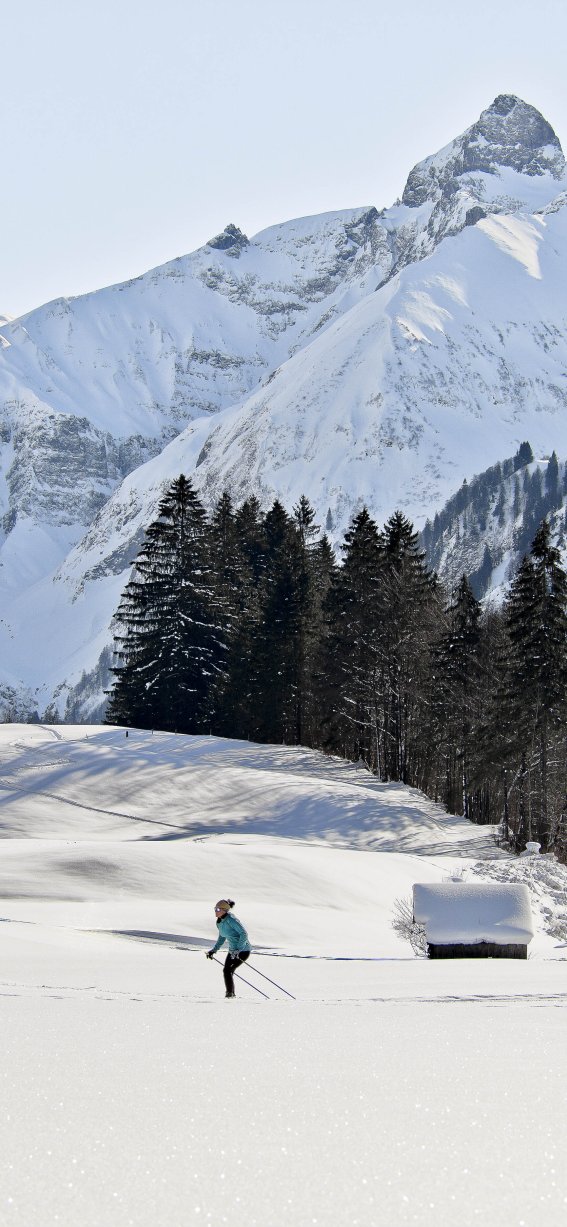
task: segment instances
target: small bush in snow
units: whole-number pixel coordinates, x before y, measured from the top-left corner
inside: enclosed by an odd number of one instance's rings
[[[424,926],[414,921],[412,900],[401,898],[394,902],[392,926],[395,932],[403,939],[409,941],[415,954],[421,956],[427,956],[427,943]]]

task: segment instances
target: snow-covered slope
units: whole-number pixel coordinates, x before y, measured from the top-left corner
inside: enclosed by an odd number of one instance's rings
[[[528,553],[542,518],[548,518],[554,539],[567,563],[567,465],[554,454],[545,459],[535,459],[528,445],[528,455],[522,460],[521,453],[489,468],[469,482],[465,481],[457,492],[424,528],[421,537],[429,566],[439,574],[450,591],[465,573],[478,599],[490,593],[491,599],[501,600],[524,555]]]
[[[357,952],[375,950],[376,931],[361,924],[360,911],[371,907],[381,928],[381,943],[400,952],[400,940],[391,924],[395,900],[413,880],[443,881],[445,876],[480,871],[501,880],[522,881],[516,870],[523,865],[550,892],[556,866],[559,883],[567,878],[567,870],[550,857],[541,857],[539,879],[532,863],[503,853],[495,844],[495,827],[476,825],[449,813],[418,790],[399,783],[382,783],[363,767],[302,747],[257,744],[207,736],[190,736],[104,726],[59,726],[0,724],[2,810],[0,888],[3,898],[67,901],[70,905],[113,899],[120,907],[143,897],[149,906],[158,899],[195,910],[195,919],[223,877],[225,889],[247,891],[249,907],[265,911],[315,905],[320,913],[335,909],[357,911]],[[561,916],[539,917],[537,949],[543,957],[555,957],[547,927],[557,928]],[[317,932],[318,951],[327,942],[322,931]],[[332,951],[339,954],[334,931]]]
[[[364,501],[380,520],[400,506],[420,526],[467,477],[513,451],[524,437],[542,454],[567,454],[566,373],[567,180],[561,147],[551,128],[533,107],[504,94],[461,137],[411,170],[402,200],[382,213],[371,207],[284,223],[249,240],[233,225],[203,248],[127,283],[70,301],[59,300],[1,328],[0,359],[0,498],[3,508],[1,643],[6,711],[61,698],[87,671],[96,670],[133,552],[157,507],[164,483],[183,471],[192,476],[209,504],[228,486],[236,500],[254,491],[266,505],[277,495],[288,505],[307,492],[330,535],[339,541],[352,514]],[[37,657],[37,623],[49,629],[51,649]]]
[[[161,911],[175,933],[189,923],[195,948],[203,947],[210,929],[210,904],[223,893],[244,900],[257,947],[313,955],[372,957],[377,954],[412,957],[412,947],[394,923],[397,899],[408,897],[413,882],[438,882],[463,874],[532,884],[537,933],[531,953],[544,960],[562,957],[556,943],[562,923],[566,869],[547,856],[536,862],[506,855],[494,844],[494,828],[475,825],[452,815],[417,791],[400,784],[383,784],[361,767],[300,747],[264,746],[212,737],[198,737],[96,726],[1,725],[0,732],[2,813],[0,885],[4,920],[45,924],[56,902],[65,926],[149,930],[152,914]],[[544,896],[547,912],[537,901]]]

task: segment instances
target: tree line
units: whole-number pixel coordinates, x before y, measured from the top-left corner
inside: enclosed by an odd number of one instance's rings
[[[114,679],[105,716],[109,723],[276,743],[302,744],[364,763],[381,778],[413,785],[475,823],[500,823],[503,840],[518,851],[531,839],[567,858],[567,578],[547,520],[542,521],[500,608],[482,607],[465,574],[450,594],[426,565],[413,524],[397,510],[380,530],[365,508],[355,515],[344,539],[340,564],[304,496],[289,514],[278,499],[266,513],[254,497],[236,507],[225,493],[209,514],[183,474],[168,487],[139,552],[116,615]]]

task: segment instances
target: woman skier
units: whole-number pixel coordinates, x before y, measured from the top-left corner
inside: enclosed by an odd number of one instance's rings
[[[230,914],[230,910],[234,907],[234,901],[227,899],[221,899],[215,906],[216,923],[219,931],[219,935],[213,948],[207,952],[206,957],[212,959],[217,950],[221,948],[225,941],[228,941],[229,950],[224,965],[223,972],[226,989],[225,997],[230,998],[235,998],[233,974],[236,968],[247,960],[251,952],[251,948],[247,933],[240,921],[235,916]]]

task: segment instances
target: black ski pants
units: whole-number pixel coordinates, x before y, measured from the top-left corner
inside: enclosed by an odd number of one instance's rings
[[[223,971],[224,979],[227,993],[234,994],[234,985],[233,974],[237,967],[246,961],[249,957],[250,951],[242,951],[237,953],[229,952],[225,961]]]

